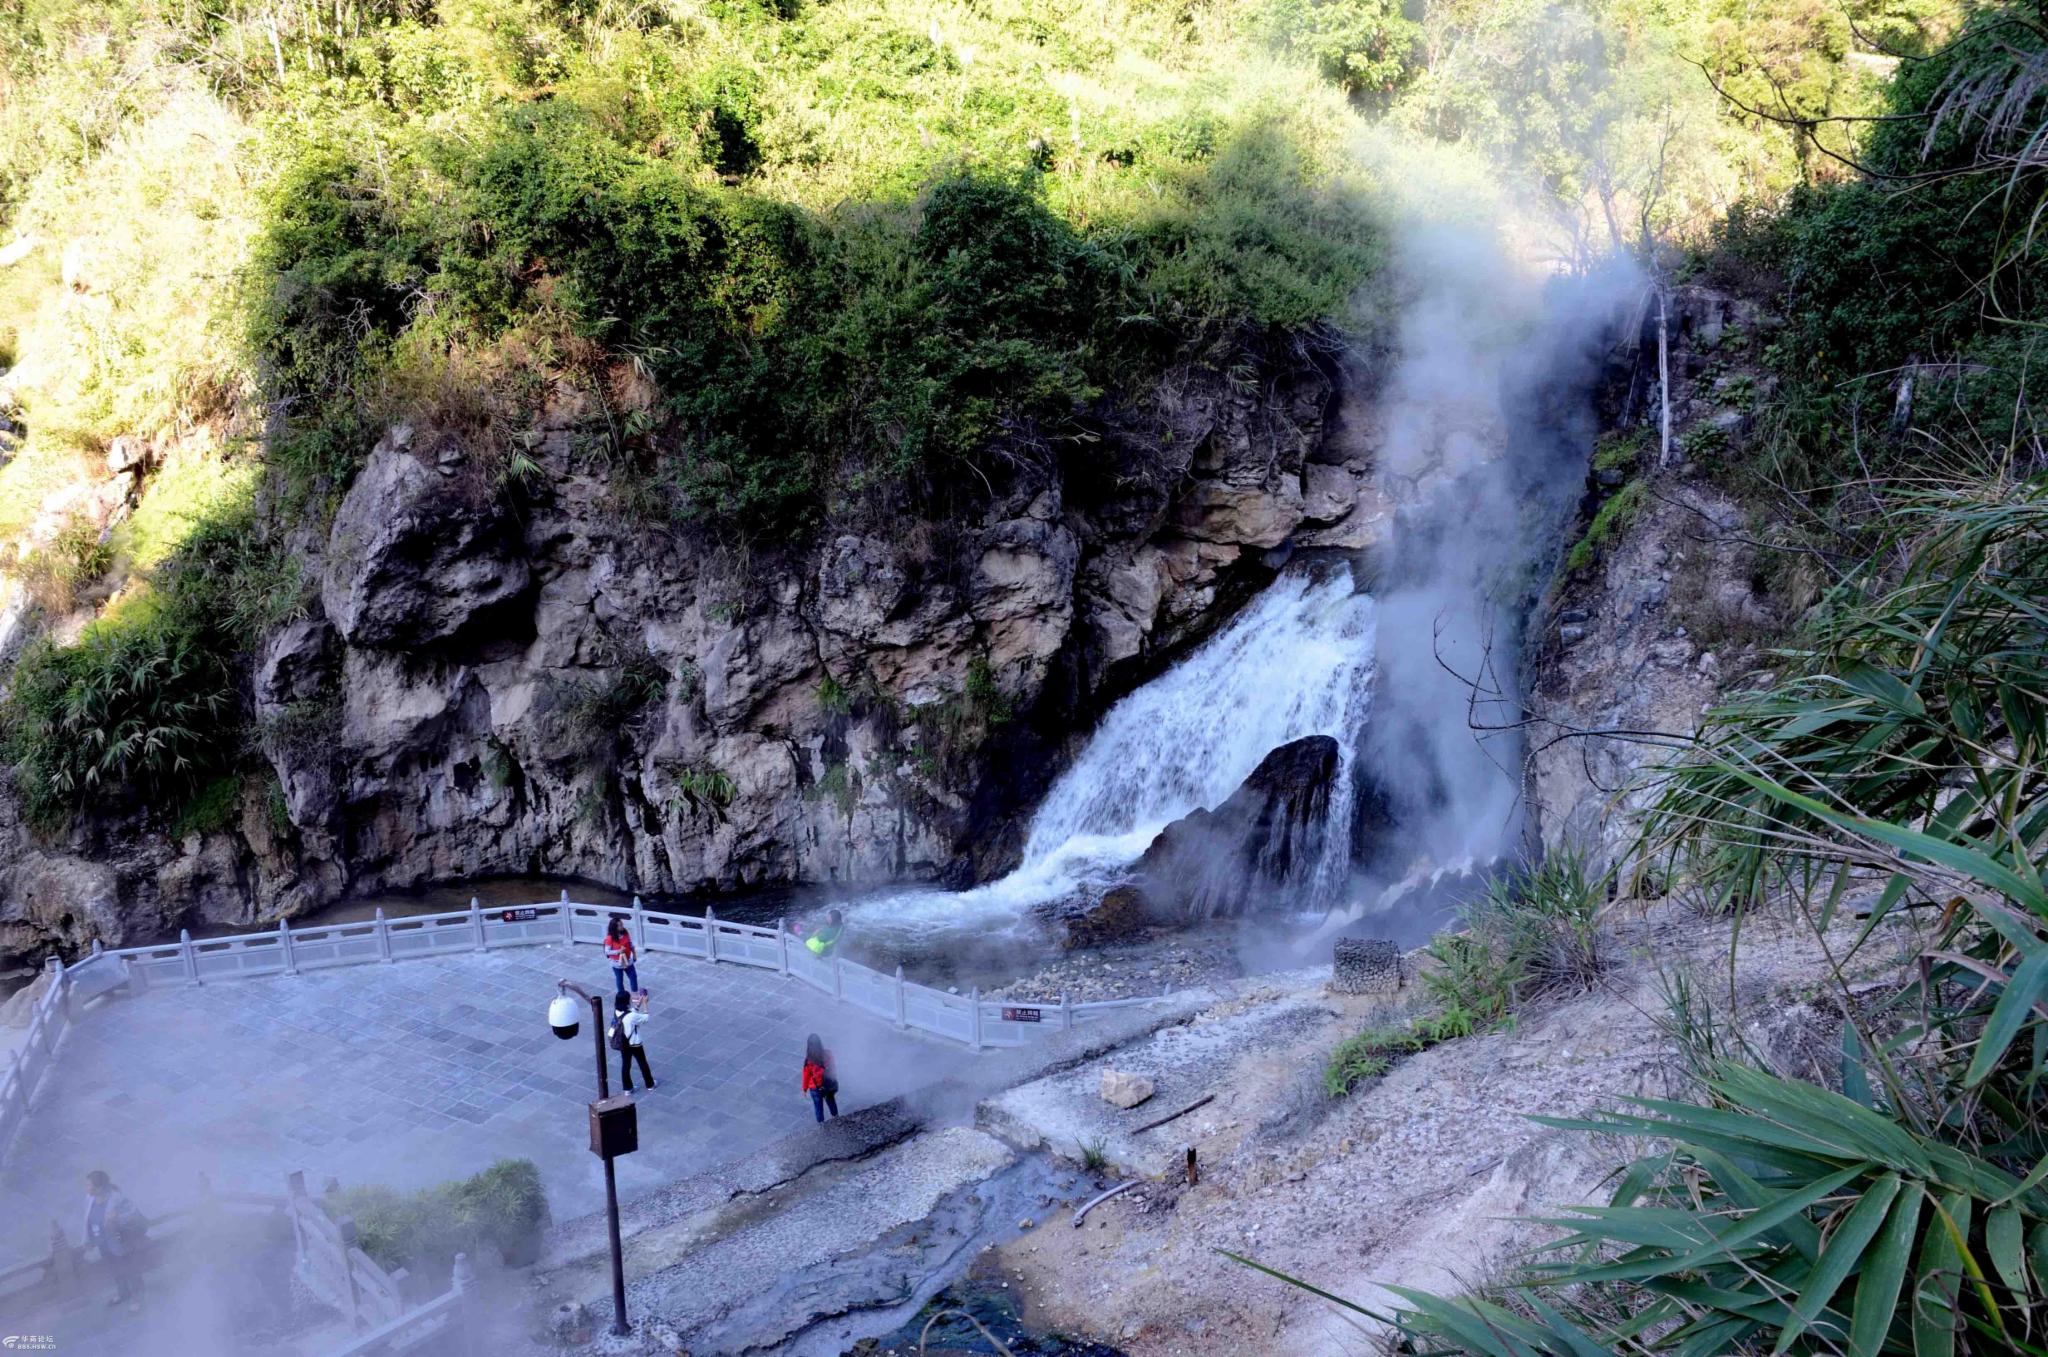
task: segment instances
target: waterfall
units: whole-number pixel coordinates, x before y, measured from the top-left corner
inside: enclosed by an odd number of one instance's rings
[[[1358,591],[1347,568],[1292,566],[1219,632],[1159,677],[1128,694],[1109,711],[1077,758],[1055,783],[1032,820],[1021,864],[1011,875],[966,892],[917,891],[870,900],[854,908],[861,922],[911,930],[1001,927],[1023,921],[1032,907],[1106,884],[1135,862],[1165,825],[1193,811],[1223,803],[1274,747],[1311,734],[1336,736],[1344,761],[1331,791],[1328,833],[1307,890],[1317,903],[1330,901],[1348,878],[1353,789],[1350,762],[1365,717],[1373,671],[1375,607],[1371,597]]]
[[[1305,735],[1330,734],[1349,744],[1362,716],[1372,668],[1373,608],[1369,597],[1355,593],[1347,572],[1329,569],[1318,578],[1299,568],[1276,581],[1225,629],[1164,675],[1129,694],[1111,709],[1081,754],[1052,788],[1032,822],[1023,867],[1107,849],[1133,860],[1165,825],[1199,807],[1214,807],[1228,797],[1271,749]]]

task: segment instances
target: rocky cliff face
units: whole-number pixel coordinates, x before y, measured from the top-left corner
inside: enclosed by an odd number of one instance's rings
[[[727,891],[771,884],[985,877],[1014,857],[1017,823],[1093,714],[1220,622],[1275,566],[1269,551],[1291,541],[1362,548],[1384,518],[1367,485],[1372,449],[1354,432],[1333,438],[1331,416],[1347,382],[1332,362],[1299,345],[1241,356],[1235,371],[1191,369],[1137,403],[1093,412],[1076,452],[1027,460],[974,521],[827,531],[811,544],[736,555],[622,514],[605,473],[577,451],[586,412],[567,395],[550,406],[524,496],[495,492],[468,447],[432,429],[392,428],[370,455],[323,537],[304,542],[305,567],[319,588],[306,614],[267,638],[249,683],[278,792],[251,778],[235,831],[174,841],[144,824],[83,826],[59,844],[0,823],[0,958],[157,934],[184,921],[242,923],[302,913],[344,894],[497,872],[570,874],[648,893]]]
[[[1589,568],[1562,573],[1532,630],[1532,713],[1535,718],[1530,791],[1546,846],[1573,843],[1609,861],[1624,849],[1646,792],[1629,784],[1639,771],[1673,755],[1725,690],[1769,680],[1767,648],[1812,600],[1814,583],[1800,556],[1768,547],[1765,509],[1739,501],[1719,473],[1753,435],[1754,411],[1773,383],[1756,357],[1775,320],[1755,304],[1705,287],[1675,288],[1668,314],[1673,418],[1670,461],[1660,466],[1654,313],[1645,318],[1636,383],[1612,412],[1619,434],[1635,434],[1641,453],[1630,467],[1596,467],[1589,473],[1585,521],[1624,494],[1635,501],[1613,514],[1613,532]]]

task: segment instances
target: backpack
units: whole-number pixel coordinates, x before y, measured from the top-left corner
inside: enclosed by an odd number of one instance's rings
[[[609,1032],[609,1045],[615,1051],[624,1051],[626,1047],[626,1037],[623,1021],[615,1021],[611,1026]]]

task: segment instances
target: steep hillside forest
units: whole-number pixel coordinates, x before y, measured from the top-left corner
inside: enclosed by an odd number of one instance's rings
[[[359,886],[540,869],[651,891],[921,875],[969,885],[1016,864],[1017,824],[1065,739],[1219,623],[1299,532],[1357,549],[1300,491],[1342,392],[1388,352],[1403,296],[1397,245],[1425,191],[1440,216],[1503,221],[1525,260],[1578,277],[1622,261],[1640,273],[1637,331],[1654,368],[1659,317],[1703,296],[1749,320],[1691,335],[1703,415],[1667,437],[1652,398],[1590,445],[1586,498],[1541,595],[1568,603],[1686,494],[1712,494],[1764,610],[1692,624],[1757,661],[1719,676],[1697,731],[1659,732],[1619,851],[1500,882],[1498,900],[1561,897],[1687,898],[1716,919],[1790,908],[1828,941],[1867,921],[1815,982],[1845,1013],[1841,1048],[1811,1081],[1770,1071],[1685,994],[1672,1007],[1687,1092],[1574,1124],[1642,1155],[1523,1272],[1462,1296],[1410,1291],[1371,1311],[1418,1351],[1512,1356],[2048,1353],[2048,444],[2035,392],[2048,376],[2048,6],[2011,0],[0,0],[0,721],[7,753],[0,961],[74,951],[146,895],[148,927],[177,928],[183,881],[270,923]],[[1557,920],[1446,945],[1473,1002],[1429,1043],[1499,1026],[1554,959]],[[346,573],[386,503],[435,505],[447,527],[376,547],[426,583]],[[1870,982],[1855,948],[1909,913],[1933,932],[1904,980]],[[504,623],[543,550],[561,550],[581,594]],[[1353,1048],[1332,1093],[1412,1049],[1407,1035]],[[1207,497],[1171,556],[1149,534],[1193,484]],[[1288,516],[1244,485],[1292,456]]]

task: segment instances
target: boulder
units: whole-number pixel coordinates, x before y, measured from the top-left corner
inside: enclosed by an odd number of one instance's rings
[[[132,434],[121,434],[112,439],[104,460],[110,474],[118,475],[141,472],[150,458],[150,449],[142,439]]]
[[[823,630],[860,641],[876,635],[909,600],[911,581],[891,544],[881,539],[848,534],[837,537],[824,549],[817,569],[814,620]]]
[[[1341,761],[1336,739],[1320,734],[1293,741],[1270,752],[1234,794],[1214,810],[1198,810],[1167,826],[1146,850],[1138,868],[1147,905],[1156,913],[1189,920],[1239,915],[1259,906],[1286,908],[1311,875],[1323,852],[1332,787]]]
[[[1126,557],[1104,555],[1091,562],[1086,571],[1086,603],[1088,620],[1095,632],[1102,663],[1113,664],[1143,653],[1163,601],[1174,581],[1163,549],[1148,543]]]
[[[247,887],[243,861],[235,839],[225,834],[189,835],[179,856],[157,870],[158,898],[178,903],[183,915],[214,925],[254,926],[259,917],[255,899]]]
[[[420,750],[434,748],[448,728],[458,697],[444,677],[430,668],[416,669],[398,657],[351,649],[345,661],[345,697],[342,708],[341,737],[350,751],[361,758],[384,761],[399,759]]]
[[[1100,1077],[1099,1094],[1107,1102],[1119,1108],[1129,1109],[1139,1105],[1151,1098],[1156,1090],[1154,1082],[1143,1076],[1106,1067]]]
[[[322,600],[335,629],[351,646],[399,650],[445,641],[478,626],[487,615],[520,598],[530,586],[529,568],[508,515],[495,505],[478,507],[453,483],[387,439],[369,458],[337,511],[329,536]]]
[[[1143,930],[1148,922],[1143,894],[1135,886],[1123,885],[1107,890],[1097,899],[1080,898],[1055,904],[1048,910],[1048,921],[1058,934],[1060,946],[1066,950],[1090,948],[1131,940]]]
[[[118,874],[112,865],[63,854],[26,853],[6,875],[0,895],[0,943],[9,951],[17,950],[9,940],[18,932],[45,938],[72,953],[82,952],[94,938],[119,946],[132,920],[124,911]]]
[[[1381,548],[1392,533],[1395,501],[1368,477],[1341,468],[1312,465],[1306,469],[1304,477],[1308,522],[1293,540],[1298,547],[1355,551]]]
[[[588,1308],[580,1302],[565,1301],[557,1305],[550,1318],[550,1330],[558,1342],[568,1345],[588,1343],[594,1330],[594,1324]]]

